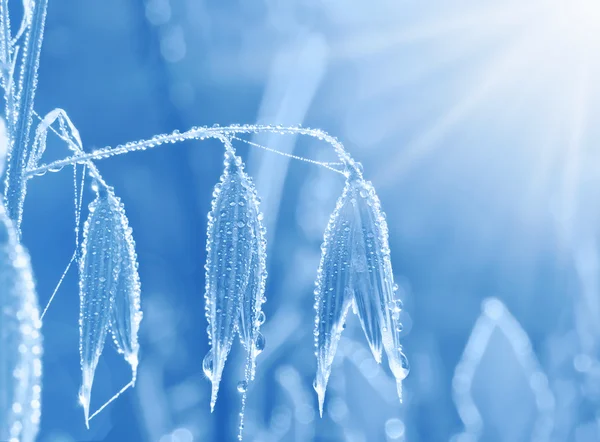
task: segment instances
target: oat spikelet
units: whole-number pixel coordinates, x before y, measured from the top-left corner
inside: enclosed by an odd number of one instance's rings
[[[240,333],[249,351],[249,373],[252,373],[256,351],[252,346],[259,338],[258,325],[264,290],[264,277],[266,279],[265,260],[264,229],[259,219],[258,202],[254,185],[245,172],[241,159],[236,155],[230,143],[226,143],[224,170],[219,183],[214,187],[212,209],[208,216],[207,241],[206,284],[205,296],[209,335],[211,349],[205,357],[203,363],[204,372],[212,383],[211,410],[213,410],[216,402],[223,369],[231,347],[236,328],[240,328]]]
[[[337,346],[341,335],[349,306],[353,303],[375,359],[380,364],[384,348],[387,355],[389,366],[397,382],[398,397],[402,400],[402,381],[408,374],[409,366],[399,341],[401,327],[399,315],[403,304],[395,297],[396,287],[391,266],[387,224],[375,191],[371,183],[364,180],[359,163],[351,163],[348,168],[346,184],[342,195],[338,200],[325,234],[315,290],[315,341],[317,361],[317,374],[314,387],[318,394],[320,411],[322,416],[325,392]]]
[[[91,418],[89,414],[92,385],[96,368],[104,347],[107,334],[111,330],[117,350],[124,355],[126,361],[131,365],[132,373],[131,385],[135,384],[139,348],[137,335],[142,315],[140,305],[140,287],[134,243],[122,203],[114,194],[113,189],[95,184],[96,197],[89,206],[89,216],[84,226],[81,256],[79,261],[80,313],[80,354],[83,379],[79,397],[84,409],[86,426]]]

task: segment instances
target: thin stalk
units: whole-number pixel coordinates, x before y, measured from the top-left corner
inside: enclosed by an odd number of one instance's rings
[[[25,38],[23,53],[23,57],[18,84],[18,113],[14,132],[11,136],[11,147],[8,162],[5,195],[5,199],[8,215],[14,222],[18,232],[20,232],[20,224],[22,219],[23,205],[26,189],[27,180],[25,176],[26,159],[29,151],[29,141],[32,122],[33,108],[38,76],[39,60],[43,38],[48,0],[36,0],[30,27]]]
[[[230,139],[239,141],[249,145],[255,147],[292,159],[317,165],[338,173],[343,174],[343,172],[335,168],[331,165],[343,165],[343,163],[328,163],[322,162],[291,154],[274,149],[268,147],[245,139],[237,137],[233,137]]]
[[[151,149],[167,143],[175,143],[187,140],[200,140],[208,138],[215,138],[220,139],[240,134],[270,132],[285,134],[305,135],[320,139],[330,144],[343,164],[355,168],[356,164],[346,150],[341,142],[334,137],[321,130],[301,127],[287,127],[267,125],[247,125],[241,126],[235,125],[233,126],[193,128],[185,132],[176,131],[170,134],[161,134],[146,140],[142,140],[121,145],[99,149],[89,153],[74,155],[70,157],[37,167],[26,170],[25,174],[27,179],[37,175],[42,175],[50,171],[58,171],[66,166],[76,164],[91,164],[90,161],[101,159],[136,151]],[[303,161],[314,162],[303,157]]]
[[[86,422],[86,425],[89,429],[89,421],[91,420],[97,415],[104,409],[119,397],[128,389],[134,386],[135,384],[135,379],[133,379],[127,384],[118,392],[100,407],[91,415],[89,417]]]
[[[18,109],[15,103],[15,88],[14,77],[19,51],[19,47],[14,45],[11,33],[11,26],[9,13],[8,0],[0,0],[0,62],[2,65],[0,77],[1,81],[1,85],[4,91],[5,113],[5,117],[10,143],[13,141],[15,130],[15,120],[18,114]]]

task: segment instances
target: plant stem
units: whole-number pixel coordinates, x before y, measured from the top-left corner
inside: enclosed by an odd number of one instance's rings
[[[68,165],[79,164],[87,164],[91,161],[106,158],[131,152],[150,149],[166,143],[175,143],[187,140],[195,140],[209,138],[216,138],[220,139],[237,134],[251,133],[272,132],[284,134],[294,134],[305,135],[317,138],[330,144],[342,163],[351,167],[356,167],[356,163],[344,148],[343,144],[334,137],[319,129],[315,129],[299,127],[287,127],[267,125],[233,125],[235,126],[193,128],[185,132],[176,131],[170,134],[162,134],[146,140],[128,143],[114,147],[107,147],[83,154],[77,154],[67,158],[34,168],[26,170],[26,179],[38,175],[42,175],[49,171],[57,171]]]
[[[14,131],[11,135],[11,147],[8,162],[5,195],[5,200],[8,216],[14,221],[17,231],[20,232],[20,226],[26,189],[27,179],[25,175],[26,160],[29,152],[29,139],[32,120],[34,101],[38,75],[39,62],[44,30],[48,0],[36,0],[30,28],[26,35],[22,55],[23,57],[18,84],[18,112]]]

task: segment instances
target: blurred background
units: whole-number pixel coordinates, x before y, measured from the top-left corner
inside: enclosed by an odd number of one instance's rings
[[[314,0],[117,0],[66,2],[50,0],[36,105],[39,114],[64,107],[78,128],[87,150],[199,125],[258,122],[319,127],[341,139],[377,189],[389,224],[393,267],[403,301],[404,347],[411,365],[402,406],[398,403],[391,374],[373,360],[357,319],[351,314],[335,360],[322,420],[312,384],[316,368],[313,345],[313,287],[324,229],[344,183],[337,174],[242,145],[238,147],[259,190],[268,231],[268,266],[266,348],[258,359],[258,374],[248,391],[245,436],[246,441],[452,442],[539,441],[592,442],[600,440],[600,258],[598,252],[600,129],[600,4],[593,0],[372,0],[368,1]],[[94,419],[88,432],[76,397],[80,383],[77,274],[70,272],[44,321],[45,342],[41,442],[110,441],[190,442],[235,440],[241,398],[235,387],[243,371],[243,351],[236,343],[229,358],[215,413],[209,411],[210,384],[200,369],[208,347],[203,298],[206,225],[212,190],[222,171],[222,147],[213,140],[172,145],[100,161],[97,165],[124,202],[137,245],[142,285],[141,361],[138,384]],[[30,249],[42,307],[46,303],[74,249],[73,176],[67,170],[32,180],[25,205],[23,243]],[[129,381],[129,368],[108,343],[95,376],[92,411]],[[274,135],[254,137],[254,141],[282,151],[333,162],[332,150],[317,140]],[[67,156],[67,149],[55,141],[47,158]]]

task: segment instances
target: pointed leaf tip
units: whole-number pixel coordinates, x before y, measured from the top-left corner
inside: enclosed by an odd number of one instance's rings
[[[86,367],[83,371],[83,379],[82,384],[80,388],[79,395],[79,401],[83,408],[84,412],[84,417],[86,428],[89,429],[89,415],[91,396],[91,388],[93,381],[94,374],[90,369]]]
[[[227,355],[224,349],[215,348],[213,351],[217,353],[214,358],[212,370],[211,385],[211,413],[213,412],[217,402],[220,385]]]
[[[323,416],[323,413],[325,396],[325,392],[324,390],[320,390],[318,391],[317,392],[318,396],[319,408],[320,418],[324,417]]]
[[[404,403],[403,402],[403,390],[402,381],[398,380],[396,382],[397,392],[400,404]]]

